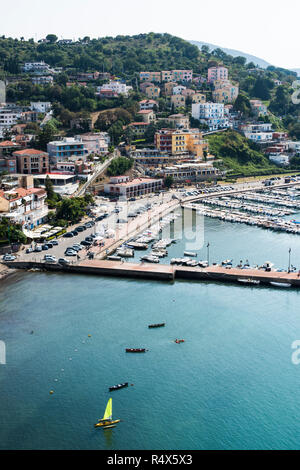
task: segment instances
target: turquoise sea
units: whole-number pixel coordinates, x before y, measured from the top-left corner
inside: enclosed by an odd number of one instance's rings
[[[230,284],[182,281],[172,283],[50,273],[18,273],[0,285],[0,339],[6,343],[6,365],[0,365],[0,449],[162,449],[181,450],[204,449],[300,449],[300,367],[292,363],[292,343],[300,337],[300,292],[293,289],[242,286]],[[293,264],[300,267],[300,238],[294,235],[282,234],[251,227],[205,219],[204,246],[199,249],[199,258],[206,259],[206,245],[209,240],[211,262],[231,258],[235,261],[249,259],[251,264],[273,261],[277,267],[287,268],[289,247]],[[117,427],[109,430],[94,429],[94,424],[103,414],[109,396],[113,396],[113,416],[122,420]],[[184,255],[185,237],[169,247],[169,258]],[[125,347],[145,347],[150,350],[143,354],[125,354]],[[131,384],[128,388],[109,393],[107,387],[125,381]],[[149,331],[148,323],[167,322],[164,328]],[[185,338],[185,344],[174,344],[174,338]]]

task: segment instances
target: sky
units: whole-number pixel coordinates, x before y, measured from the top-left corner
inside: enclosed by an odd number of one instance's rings
[[[76,39],[88,36],[95,38],[107,36],[130,35],[151,32],[172,34],[187,40],[203,41],[254,55],[267,61],[274,65],[287,68],[300,68],[299,31],[300,27],[300,0],[243,0],[152,0],[148,3],[144,0],[54,0],[49,1],[39,0],[0,0],[0,35],[13,38],[40,39],[51,33],[55,34],[60,38]]]

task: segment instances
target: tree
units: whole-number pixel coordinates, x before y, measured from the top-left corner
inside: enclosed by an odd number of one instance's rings
[[[41,150],[46,151],[47,149],[47,145],[55,136],[58,132],[57,128],[54,122],[48,121],[50,122],[46,123],[39,135],[36,141],[36,147]]]
[[[46,36],[46,40],[50,42],[52,44],[54,44],[58,39],[58,37],[54,34],[49,34]]]
[[[171,176],[166,176],[164,180],[164,187],[166,187],[168,189],[172,186],[174,182],[174,178]]]

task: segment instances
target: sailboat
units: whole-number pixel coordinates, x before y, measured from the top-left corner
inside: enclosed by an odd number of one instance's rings
[[[98,420],[98,423],[97,423],[93,426],[98,427],[108,428],[115,427],[116,423],[118,423],[121,421],[119,420],[113,420],[112,417],[112,398],[109,398],[104,414],[103,418]]]

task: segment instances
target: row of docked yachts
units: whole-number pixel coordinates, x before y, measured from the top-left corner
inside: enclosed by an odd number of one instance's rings
[[[250,203],[240,202],[234,201],[227,197],[222,197],[220,198],[212,198],[202,199],[201,203],[205,205],[210,205],[216,207],[220,207],[230,209],[238,210],[243,212],[247,212],[255,214],[261,214],[273,217],[282,217],[288,215],[295,214],[295,210],[286,208],[282,209],[275,208],[268,205],[258,205]]]
[[[256,202],[271,205],[279,206],[297,210],[300,210],[300,201],[290,197],[289,195],[285,193],[285,197],[281,197],[269,191],[269,192],[261,194],[256,192],[252,193],[240,193],[234,194],[230,197],[233,199]]]
[[[300,234],[300,224],[293,220],[289,221],[278,217],[271,217],[263,215],[256,216],[245,213],[239,212],[235,212],[230,210],[218,209],[210,209],[202,205],[197,204],[198,214],[228,222],[237,223],[243,223],[245,224],[278,231],[281,231],[293,234]]]

